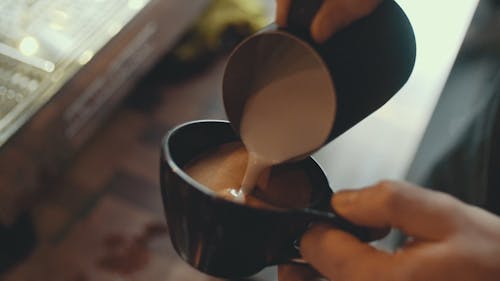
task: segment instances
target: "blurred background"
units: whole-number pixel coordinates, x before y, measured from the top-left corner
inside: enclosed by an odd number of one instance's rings
[[[0,280],[25,280],[217,280],[195,271],[181,261],[171,247],[160,198],[158,167],[161,138],[172,126],[195,119],[225,119],[221,96],[221,81],[228,53],[243,39],[274,21],[275,0],[1,0],[0,5]],[[479,14],[476,10],[479,0],[398,0],[414,27],[417,41],[417,60],[411,79],[392,100],[368,118],[320,150],[315,156],[324,168],[333,189],[358,188],[384,178],[401,179],[426,177],[421,168],[428,166],[430,160],[420,159],[416,166],[415,160],[427,128],[473,17],[480,24],[490,22],[492,6]],[[275,271],[272,267],[251,280],[276,280]]]

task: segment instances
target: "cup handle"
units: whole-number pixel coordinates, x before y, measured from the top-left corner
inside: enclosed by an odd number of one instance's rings
[[[331,212],[321,211],[313,209],[302,210],[302,215],[305,215],[306,219],[309,224],[321,223],[328,224],[343,231],[347,232],[356,237],[361,241],[366,242],[370,242],[379,239],[383,237],[388,233],[388,229],[380,229],[372,228],[356,225],[352,223],[338,215],[331,209]]]
[[[352,223],[336,214],[330,207],[329,210],[323,209],[304,209],[291,211],[286,213],[287,218],[283,221],[298,223],[301,227],[301,228],[294,238],[293,243],[286,247],[291,247],[286,251],[282,251],[275,257],[274,257],[269,265],[297,263],[303,264],[307,262],[302,259],[300,252],[300,240],[304,233],[314,224],[326,224],[346,232],[354,236],[363,242],[371,242],[382,238],[388,234],[388,229],[377,229],[360,226]]]
[[[323,4],[324,0],[292,0],[290,6],[287,22],[287,28],[294,33],[296,32],[301,33],[305,35],[310,36],[310,27],[317,12]]]

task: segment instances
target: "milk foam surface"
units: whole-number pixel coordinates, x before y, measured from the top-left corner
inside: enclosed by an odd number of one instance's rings
[[[214,148],[203,153],[182,168],[189,176],[197,181],[204,186],[215,192],[220,196],[230,200],[237,201],[233,192],[238,191],[244,175],[248,159],[248,154],[241,142],[231,142]],[[301,208],[309,206],[311,199],[311,195],[312,185],[308,175],[301,165],[294,163],[276,166],[271,169],[267,169],[259,178],[257,182],[256,187],[251,194],[243,196],[245,204],[257,207],[270,208]],[[282,195],[287,193],[287,197]],[[241,199],[239,202],[244,203]],[[289,191],[293,188],[293,192]]]

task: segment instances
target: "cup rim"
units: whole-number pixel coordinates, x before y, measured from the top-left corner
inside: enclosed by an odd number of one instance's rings
[[[174,161],[169,148],[169,141],[180,129],[194,124],[205,123],[213,123],[230,124],[230,122],[226,120],[216,119],[205,119],[201,120],[194,120],[179,124],[170,129],[162,140],[162,146],[163,160],[175,174],[181,178],[198,191],[208,196],[213,200],[219,201],[223,203],[265,213],[275,213],[286,214],[298,212],[301,213],[314,213],[318,212],[323,213],[320,211],[309,207],[301,208],[287,208],[275,206],[271,208],[258,208],[248,205],[225,199],[219,195],[214,191],[195,180],[191,177]],[[309,156],[307,161],[311,161],[315,165],[322,171],[324,171],[320,164],[311,156]],[[327,187],[331,189],[329,182],[325,174],[324,176]]]

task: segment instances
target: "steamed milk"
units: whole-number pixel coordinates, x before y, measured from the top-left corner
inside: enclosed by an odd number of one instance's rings
[[[196,160],[185,168],[188,174],[199,182],[215,191],[222,196],[228,199],[252,204],[253,193],[270,194],[277,192],[283,197],[289,197],[293,194],[304,194],[296,191],[304,186],[304,175],[296,174],[290,177],[277,177],[281,184],[268,184],[277,180],[272,176],[276,169],[270,169],[274,166],[292,159],[298,159],[308,155],[320,147],[327,139],[333,125],[335,110],[335,97],[333,88],[327,71],[320,67],[308,67],[271,82],[258,90],[247,99],[241,118],[240,135],[244,146],[235,150],[231,146],[218,149]],[[288,190],[282,190],[284,185]],[[254,192],[256,186],[260,187]],[[292,187],[294,192],[289,192]],[[310,191],[309,187],[305,190]]]
[[[335,96],[333,95],[327,72],[320,68],[310,68],[287,76],[264,87],[249,98],[245,106],[241,120],[240,129],[241,138],[249,153],[249,157],[241,187],[240,192],[230,191],[238,198],[251,193],[261,175],[272,166],[294,158],[308,155],[321,146],[327,139],[332,127],[335,111]]]

